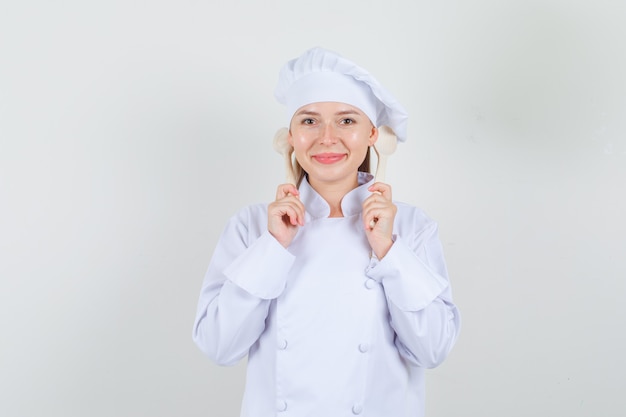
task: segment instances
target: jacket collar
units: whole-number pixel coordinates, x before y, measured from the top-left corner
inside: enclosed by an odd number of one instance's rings
[[[373,175],[365,172],[358,172],[358,186],[354,189],[348,192],[342,199],[341,204],[343,215],[347,217],[361,213],[362,209],[362,202],[372,193],[367,189],[374,181]],[[304,205],[308,216],[312,219],[324,218],[329,216],[330,212],[330,208],[327,202],[311,186],[305,176],[299,187],[300,198]]]

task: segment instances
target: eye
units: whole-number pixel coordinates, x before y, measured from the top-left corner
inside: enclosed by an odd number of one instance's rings
[[[341,120],[341,124],[346,125],[350,125],[355,123],[355,120],[350,118],[345,118]]]
[[[301,123],[305,125],[310,125],[314,124],[315,121],[311,118],[306,118],[302,120]]]

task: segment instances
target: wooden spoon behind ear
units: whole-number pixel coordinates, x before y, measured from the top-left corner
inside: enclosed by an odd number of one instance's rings
[[[378,138],[374,146],[378,159],[378,163],[375,178],[375,182],[384,182],[385,178],[386,170],[387,157],[393,154],[397,147],[397,138],[392,129],[387,126],[381,126],[379,129]]]
[[[378,161],[374,182],[384,182],[385,178],[387,157],[394,153],[397,147],[397,138],[392,129],[387,126],[380,126],[378,134],[378,138],[374,146],[377,155]],[[370,222],[370,228],[372,229],[375,227],[377,219],[372,219]]]
[[[284,159],[286,175],[286,182],[296,185],[295,175],[292,161],[293,147],[289,144],[288,140],[288,136],[289,132],[287,128],[280,128],[276,133],[273,140],[273,147],[276,151],[282,155]]]

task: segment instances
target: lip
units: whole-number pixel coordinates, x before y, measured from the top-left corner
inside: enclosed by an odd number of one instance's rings
[[[315,160],[320,163],[325,164],[333,164],[337,162],[341,161],[347,156],[343,153],[321,153],[312,156],[314,160]]]

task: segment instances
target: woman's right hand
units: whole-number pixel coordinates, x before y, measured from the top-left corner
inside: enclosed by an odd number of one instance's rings
[[[297,232],[299,227],[304,225],[305,212],[305,208],[299,197],[299,192],[295,185],[289,183],[280,185],[277,190],[276,196],[276,200],[268,205],[268,230],[281,245],[286,248],[290,245]]]

